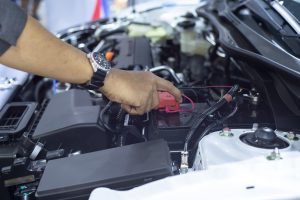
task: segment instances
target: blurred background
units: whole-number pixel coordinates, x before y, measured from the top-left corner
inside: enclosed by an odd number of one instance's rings
[[[119,14],[126,9],[131,6],[135,7],[136,5],[140,5],[144,3],[149,5],[150,4],[171,4],[182,3],[182,0],[14,0],[17,4],[21,6],[26,12],[42,22],[45,27],[52,32],[55,33],[69,27],[93,20],[114,16]],[[185,0],[184,3],[195,3],[199,2],[199,0]]]

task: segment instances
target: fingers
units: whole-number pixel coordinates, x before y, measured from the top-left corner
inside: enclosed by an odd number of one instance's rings
[[[182,102],[182,98],[180,90],[178,89],[170,82],[161,78],[157,77],[156,79],[157,83],[157,89],[159,90],[166,91],[173,95],[176,101],[180,103]]]
[[[131,72],[120,70],[112,70],[105,79],[104,85],[101,89],[101,92],[105,95],[111,100],[118,103],[122,104],[122,108],[129,113],[135,115],[141,115],[149,111],[154,108],[157,108],[159,104],[159,97],[158,90],[166,91],[173,95],[177,102],[182,102],[181,92],[170,82],[160,78],[156,76],[150,72]]]
[[[123,104],[122,103],[121,108],[127,112],[127,113],[131,114],[132,110],[132,106],[126,105],[127,104]]]
[[[157,108],[159,104],[159,98],[158,93],[156,90],[154,93],[153,91],[152,97],[151,97],[147,99],[145,104],[139,107],[136,107],[124,104],[121,105],[124,110],[128,113],[132,115],[141,115],[152,110],[153,109]]]
[[[157,92],[156,90],[153,94],[152,107],[152,109],[158,109],[160,101],[159,96],[158,90]]]
[[[123,104],[121,105],[122,109],[123,109],[128,113],[132,115],[143,115],[145,113],[143,109],[139,107],[135,107],[128,105]]]

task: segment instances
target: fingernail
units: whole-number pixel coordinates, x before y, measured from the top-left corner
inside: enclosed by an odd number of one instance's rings
[[[182,97],[180,97],[178,102],[180,103],[184,102],[183,101]]]

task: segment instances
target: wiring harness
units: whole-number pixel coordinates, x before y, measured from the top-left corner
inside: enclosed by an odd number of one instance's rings
[[[195,133],[200,127],[203,122],[207,117],[208,116],[215,112],[225,105],[232,102],[233,98],[237,91],[238,91],[239,87],[238,85],[234,85],[221,99],[203,112],[196,117],[198,120],[193,123],[192,126],[189,131],[185,140],[184,148],[182,152],[181,153],[181,161],[180,172],[183,173],[187,173],[188,169],[188,153],[189,155],[188,149],[191,139]],[[224,121],[235,114],[237,111],[237,105],[236,108],[226,117],[220,121],[214,123],[206,128],[206,129],[201,135],[198,140],[200,140],[216,125],[223,122]]]

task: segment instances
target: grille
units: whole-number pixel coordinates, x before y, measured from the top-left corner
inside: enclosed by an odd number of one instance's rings
[[[27,106],[13,106],[7,109],[7,110],[0,120],[0,130],[3,131],[12,131],[16,130],[25,113],[28,108]]]
[[[37,127],[40,120],[43,114],[46,109],[47,105],[48,105],[49,101],[47,98],[46,100],[44,100],[39,111],[36,116],[34,120],[34,122],[31,126],[30,129],[29,134],[31,137],[34,132],[36,128]]]

